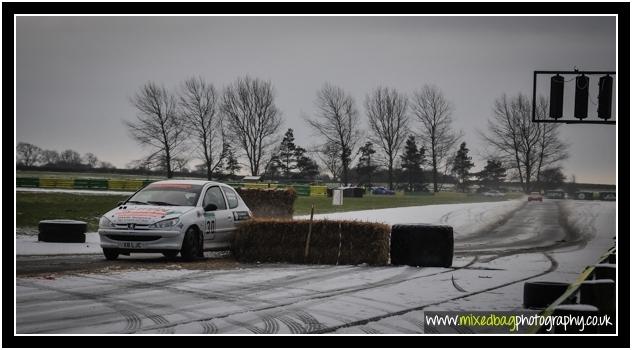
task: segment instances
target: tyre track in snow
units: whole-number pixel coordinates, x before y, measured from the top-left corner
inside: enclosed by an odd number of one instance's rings
[[[142,315],[162,328],[168,330],[168,323],[170,322],[163,317],[154,313],[135,306],[120,300],[112,299],[105,296],[99,296],[99,293],[95,294],[73,291],[39,284],[31,282],[26,282],[22,281],[19,285],[40,290],[45,290],[67,295],[74,299],[83,300],[87,300],[101,304],[115,311],[124,317],[125,321],[123,332],[126,333],[135,332],[141,329],[142,323]],[[54,323],[56,327],[50,328],[39,332],[52,332],[61,330],[58,323]],[[69,320],[69,317],[65,317],[64,320]],[[84,316],[79,316],[78,319]],[[106,324],[111,322],[104,322]]]
[[[480,290],[468,293],[460,296],[409,308],[389,313],[344,324],[326,328],[313,333],[321,334],[324,333],[330,333],[342,328],[366,325],[371,322],[375,322],[389,317],[398,316],[414,311],[420,311],[430,306],[434,306],[443,304],[476,295],[488,292],[509,286],[518,283],[522,282],[548,274],[556,270],[558,266],[557,262],[551,255],[544,253],[542,254],[550,261],[550,266],[544,271],[522,278],[516,280]]]
[[[404,272],[381,281],[370,283],[356,287],[347,287],[316,293],[312,295],[295,297],[296,300],[263,307],[259,307],[236,312],[227,313],[222,315],[209,316],[203,318],[171,323],[170,326],[179,326],[192,323],[223,319],[227,320],[232,317],[242,314],[261,312],[260,321],[265,323],[270,321],[266,319],[277,315],[279,311],[267,312],[265,311],[281,308],[287,309],[288,307],[299,303],[312,306],[326,302],[327,299],[343,295],[397,284],[409,281],[453,272],[453,271],[467,268],[477,261],[476,256],[465,265],[460,267],[450,268],[440,271],[419,276],[409,277],[418,273],[424,269],[416,270],[412,267],[408,272]],[[315,317],[302,310],[303,319],[311,320],[316,320],[316,324],[320,324]],[[154,331],[158,330],[162,327],[157,325],[155,326],[145,327],[140,331]],[[257,329],[258,332],[272,331],[275,327],[269,324],[267,329],[261,330]],[[313,328],[317,328],[310,332],[324,328],[309,325]],[[288,309],[288,315],[292,315],[293,311]],[[303,333],[308,333],[305,326]]]

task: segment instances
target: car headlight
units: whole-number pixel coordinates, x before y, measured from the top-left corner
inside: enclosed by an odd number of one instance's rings
[[[173,227],[179,223],[180,219],[178,218],[172,218],[174,219],[170,219],[157,222],[148,226],[149,229],[160,229],[169,228]]]
[[[112,228],[116,226],[107,218],[108,217],[103,216],[100,219],[99,224],[99,228]]]

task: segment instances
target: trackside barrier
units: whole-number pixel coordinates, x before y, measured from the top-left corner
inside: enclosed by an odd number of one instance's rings
[[[118,190],[123,191],[135,191],[159,180],[140,180],[118,179],[62,178],[46,178],[24,177],[16,177],[16,187],[31,187],[77,189]],[[295,190],[298,196],[308,196],[323,197],[327,196],[327,186],[294,185],[271,183],[233,183],[226,184],[234,188],[267,189],[283,189],[291,187]]]
[[[318,197],[326,197],[327,195],[327,186],[310,186],[310,191],[309,195],[311,196]]]
[[[35,188],[40,187],[40,182],[39,178],[18,178],[20,177],[16,178],[16,186],[19,187],[31,187]]]
[[[106,179],[75,179],[73,188],[78,189],[101,189],[105,190],[108,189],[108,180]]]
[[[45,188],[57,188],[72,189],[74,185],[74,179],[54,178],[40,178],[40,187]]]
[[[108,189],[113,190],[137,190],[143,187],[143,180],[108,180]]]
[[[551,304],[539,314],[541,316],[545,318],[553,315],[556,309],[562,305],[566,300],[570,298],[578,292],[583,283],[590,279],[595,271],[595,266],[588,266],[572,284],[570,284],[565,292]],[[602,261],[606,259],[615,252],[615,246],[606,252],[598,261]],[[538,325],[534,325],[530,327],[528,333],[534,334],[539,332],[542,327]]]
[[[277,187],[277,185],[276,184],[268,183],[244,183],[243,186],[245,188],[264,189],[273,189]]]
[[[310,186],[308,185],[292,185],[291,187],[295,190],[298,196],[310,196]]]

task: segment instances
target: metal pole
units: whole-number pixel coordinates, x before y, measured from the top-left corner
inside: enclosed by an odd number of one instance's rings
[[[313,219],[314,211],[314,204],[311,205],[311,210],[310,219],[308,227],[308,233],[306,243],[304,256],[306,260],[307,259],[309,252],[309,247],[311,236]]]

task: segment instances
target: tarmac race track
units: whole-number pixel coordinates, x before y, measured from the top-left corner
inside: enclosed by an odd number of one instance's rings
[[[589,239],[566,229],[557,201],[546,201],[542,203],[527,203],[493,230],[468,236],[455,242],[455,256],[452,268],[424,268],[404,266],[342,266],[267,264],[238,264],[229,256],[221,255],[190,263],[156,257],[124,258],[114,262],[105,261],[101,255],[22,257],[17,258],[16,303],[16,333],[258,333],[424,333],[423,312],[430,310],[521,310],[521,287],[523,282],[552,273],[559,267],[552,250],[561,248],[579,255]]]

